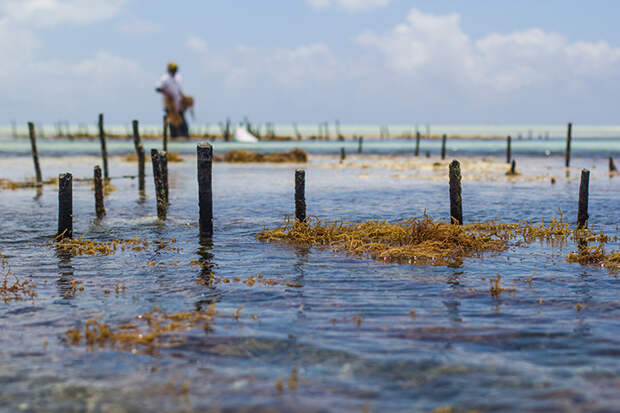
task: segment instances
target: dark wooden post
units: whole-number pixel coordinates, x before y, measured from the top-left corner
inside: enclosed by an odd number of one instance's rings
[[[168,168],[168,155],[167,151],[159,151],[160,161],[161,162],[162,178],[163,187],[165,199],[165,202],[168,206],[169,202],[169,191]]]
[[[165,190],[163,181],[162,160],[162,152],[152,148],[151,152],[151,156],[153,172],[155,190],[157,206],[157,211],[158,219],[165,221],[167,212],[167,204],[165,198]]]
[[[296,220],[301,222],[305,221],[306,217],[305,187],[305,171],[302,169],[297,169],[295,172],[295,214]]]
[[[617,170],[614,162],[612,157],[609,157],[609,172],[616,172]]]
[[[42,183],[42,177],[36,144],[35,128],[33,122],[28,122],[29,134],[31,145],[32,155],[34,164],[36,180],[36,184],[39,185]]]
[[[168,150],[168,126],[167,115],[163,115],[163,150],[167,152]]]
[[[583,229],[587,228],[588,214],[589,183],[590,170],[583,169],[581,173],[581,178],[579,190],[578,214],[577,225],[577,229]]]
[[[450,197],[450,214],[452,223],[458,225],[462,225],[463,221],[462,214],[461,180],[461,175],[460,164],[457,160],[453,160],[449,166],[449,175]]]
[[[442,138],[441,155],[441,159],[443,160],[445,159],[446,151],[446,147],[447,135],[443,133]]]
[[[100,143],[101,143],[102,158],[103,170],[103,175],[106,180],[110,179],[109,178],[108,161],[108,157],[106,143],[106,139],[104,129],[104,119],[103,114],[99,114],[98,123]]]
[[[516,161],[514,160],[512,160],[510,171],[510,175],[516,175]]]
[[[300,132],[299,131],[298,127],[296,123],[293,123],[294,132],[297,138],[297,140],[301,141],[302,140],[302,136]]]
[[[229,141],[231,136],[230,137],[231,133],[230,129],[231,123],[230,118],[227,118],[226,121],[224,136],[225,141]]]
[[[510,134],[507,138],[506,158],[506,163],[510,163],[511,161],[511,137]]]
[[[345,149],[344,147],[341,147],[340,152],[340,160],[341,164],[346,158],[346,154]]]
[[[139,192],[144,195],[145,189],[145,151],[141,144],[137,149],[138,167],[138,180]]]
[[[358,137],[358,152],[360,155],[363,151],[363,137]]]
[[[101,167],[98,165],[94,167],[94,177],[95,199],[96,215],[98,219],[102,219],[106,214],[103,198],[103,187],[102,174]]]
[[[416,157],[419,156],[419,152],[421,135],[419,131],[416,131],[416,139],[415,150],[414,154]]]
[[[199,218],[200,236],[211,238],[213,235],[213,212],[212,189],[212,170],[213,148],[209,143],[204,142],[197,145],[197,162],[198,176],[199,198],[200,220]]]
[[[567,136],[566,144],[565,161],[565,167],[569,167],[570,165],[570,155],[571,149],[572,129],[572,123],[568,123]]]
[[[61,239],[64,238],[72,238],[72,220],[73,216],[72,211],[72,174],[69,173],[59,174],[59,181],[58,204],[59,205],[58,226],[57,238]]]
[[[136,150],[136,152],[138,151],[138,147],[141,146],[141,140],[139,132],[139,121],[137,120],[133,120],[132,122],[134,146]]]
[[[139,124],[138,120],[132,120],[133,133],[133,137],[135,149],[137,154],[138,164],[138,174],[139,190],[142,194],[145,190],[145,152],[141,142],[139,131]]]

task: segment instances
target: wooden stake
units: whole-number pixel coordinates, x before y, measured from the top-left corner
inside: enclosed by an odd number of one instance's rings
[[[167,152],[168,150],[168,126],[167,115],[164,115],[163,118],[163,150]]]
[[[69,173],[59,174],[59,181],[58,204],[59,205],[58,226],[57,238],[61,239],[66,238],[72,238],[72,216],[73,218],[72,209],[72,174]]]
[[[456,225],[462,225],[463,221],[462,214],[461,180],[461,175],[460,164],[457,160],[453,160],[449,166],[450,203],[450,210],[451,222]]]
[[[572,123],[568,123],[567,136],[566,144],[565,161],[565,167],[569,167],[570,165],[570,159],[572,132]]]
[[[296,220],[300,222],[305,221],[306,217],[305,187],[305,171],[302,169],[297,169],[295,172],[295,212]]]
[[[510,171],[510,175],[516,175],[516,161],[514,160],[512,160]]]
[[[138,167],[138,175],[139,191],[142,196],[145,192],[145,151],[141,144],[137,149]]]
[[[363,151],[363,137],[358,137],[358,152],[360,155]]]
[[[212,189],[212,171],[213,149],[209,143],[204,142],[197,145],[197,164],[198,174],[199,204],[200,216],[199,220],[200,236],[210,238],[213,236],[213,212]]]
[[[167,208],[167,204],[165,198],[165,190],[163,180],[162,159],[162,152],[155,149],[151,149],[151,154],[154,182],[157,206],[157,211],[158,219],[164,221],[166,220]]]
[[[169,190],[168,167],[168,153],[165,151],[159,151],[161,165],[162,173],[162,179],[165,199],[166,206],[169,204]]]
[[[590,171],[585,169],[583,169],[581,173],[581,178],[579,190],[578,214],[577,223],[577,229],[583,229],[587,228],[588,214],[589,183]]]
[[[609,172],[616,172],[617,170],[614,162],[612,157],[609,157]]]
[[[100,143],[101,143],[102,158],[103,170],[103,175],[106,180],[110,179],[109,178],[108,161],[108,156],[106,144],[106,139],[104,129],[104,119],[103,114],[99,114],[98,123]]]
[[[141,142],[139,131],[139,124],[138,120],[132,120],[133,133],[133,137],[135,149],[137,154],[138,162],[138,174],[139,190],[142,195],[145,191],[145,152]]]
[[[506,158],[506,163],[510,163],[511,161],[511,137],[510,134],[507,138]]]
[[[141,145],[141,140],[139,132],[139,124],[138,120],[133,120],[132,123],[133,132],[133,136],[134,146],[137,153],[138,149]]]
[[[447,135],[443,133],[442,138],[441,155],[441,159],[443,160],[445,159],[446,151],[446,147]]]
[[[301,141],[302,140],[302,136],[300,132],[299,131],[298,127],[296,123],[293,123],[293,126],[295,134],[297,138],[297,140]]]
[[[40,185],[42,182],[42,176],[39,161],[36,143],[36,140],[34,124],[32,122],[28,122],[29,134],[31,145],[32,155],[34,164],[36,180],[37,185]]]
[[[421,135],[419,131],[416,131],[416,143],[414,155],[417,156],[415,157],[419,156],[419,152]]]
[[[95,199],[95,205],[96,215],[98,219],[102,219],[106,214],[103,198],[103,189],[102,172],[101,167],[98,165],[94,167],[94,177]]]

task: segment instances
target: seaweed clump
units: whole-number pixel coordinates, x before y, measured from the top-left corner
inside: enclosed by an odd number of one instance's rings
[[[568,262],[574,263],[578,263],[582,265],[600,265],[600,266],[608,269],[610,273],[617,273],[620,268],[620,251],[611,251],[607,254],[605,251],[603,242],[597,245],[589,246],[584,242],[578,243],[578,250],[574,252],[569,253],[566,258]]]
[[[70,254],[75,257],[80,256],[107,256],[112,255],[119,250],[122,251],[130,250],[136,252],[145,250],[148,246],[154,244],[160,249],[166,249],[180,251],[180,248],[174,248],[165,246],[163,241],[156,243],[152,243],[146,240],[140,239],[136,237],[132,239],[117,239],[110,241],[100,241],[83,239],[85,234],[78,238],[58,238],[54,241],[53,246],[62,250]],[[172,238],[169,243],[176,243],[176,239]]]
[[[304,150],[297,148],[293,149],[293,150],[285,152],[270,153],[264,154],[256,152],[244,150],[232,150],[228,152],[223,157],[216,157],[216,161],[221,161],[233,163],[288,163],[286,162],[295,163],[306,163],[308,160],[308,154]]]
[[[168,162],[173,163],[184,162],[184,159],[179,153],[170,151],[167,153],[168,157]],[[138,158],[136,153],[129,153],[122,159],[126,162],[137,162]],[[150,155],[146,155],[145,158],[145,162],[149,162],[151,160]]]
[[[481,256],[485,253],[495,253],[503,251],[508,247],[507,234],[499,232],[485,233],[480,227],[452,225],[444,222],[437,222],[426,215],[422,218],[407,219],[391,224],[385,221],[371,221],[359,223],[348,223],[343,221],[323,222],[316,218],[308,218],[305,222],[293,221],[288,216],[278,228],[261,232],[257,237],[262,241],[286,243],[301,246],[318,246],[329,247],[336,251],[342,251],[355,256],[365,256],[386,262],[406,263],[420,265],[439,265],[457,266],[461,264],[464,258]]]
[[[0,258],[3,273],[2,280],[0,283],[0,299],[5,303],[16,300],[27,299],[34,299],[36,296],[35,286],[34,282],[27,280],[21,280],[11,271],[5,258],[1,253]]]
[[[523,221],[512,224],[501,223],[493,220],[460,226],[434,220],[426,215],[422,218],[407,219],[391,224],[385,221],[373,220],[356,224],[343,221],[323,222],[315,217],[307,219],[303,222],[295,221],[289,216],[275,229],[263,231],[257,235],[260,241],[276,242],[307,247],[312,246],[329,247],[336,251],[343,251],[351,255],[364,256],[381,261],[420,265],[438,265],[459,266],[466,257],[480,257],[486,253],[500,253],[512,245],[519,245],[536,241],[544,241],[554,243],[562,243],[570,240],[605,243],[611,238],[602,232],[596,233],[588,229],[572,229],[560,211],[560,219],[552,218],[548,224],[542,220],[537,225]],[[620,252],[605,255],[605,259],[596,257],[602,253],[590,249],[580,253],[581,259],[576,255],[569,255],[569,261],[595,261],[608,267],[620,265]]]
[[[14,190],[28,188],[36,188],[40,187],[44,185],[58,185],[58,178],[53,178],[49,179],[42,182],[38,182],[34,179],[30,179],[23,181],[13,181],[6,179],[0,178],[0,189]]]
[[[201,328],[207,333],[214,330],[216,310],[214,309],[215,304],[211,304],[205,311],[183,312],[169,314],[156,307],[148,313],[138,316],[135,322],[122,324],[115,328],[97,319],[88,319],[83,326],[66,330],[66,336],[67,342],[73,345],[79,345],[83,344],[89,349],[109,347],[129,351],[150,354],[161,348],[167,348],[179,346],[183,343],[183,336],[175,333],[197,328]]]

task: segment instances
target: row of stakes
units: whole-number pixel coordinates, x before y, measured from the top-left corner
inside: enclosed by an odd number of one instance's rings
[[[205,142],[197,145],[197,157],[199,197],[199,218],[200,236],[210,238],[213,234],[212,170],[213,150],[212,146]],[[163,150],[151,149],[151,155],[157,205],[158,220],[165,220],[169,201],[167,141],[167,124],[164,116],[163,133]],[[72,237],[72,175],[69,173],[59,174],[59,207],[58,238]],[[103,121],[103,114],[100,114],[98,124],[102,151],[103,171],[99,165],[94,167],[95,208],[98,219],[105,217],[105,208],[103,202],[103,182],[109,180],[106,143]],[[449,165],[450,199],[450,215],[452,223],[459,225],[463,224],[461,189],[461,178],[460,163],[455,160]],[[295,215],[297,220],[303,222],[306,218],[305,187],[305,171],[297,169],[295,173]],[[586,228],[588,213],[589,171],[584,169],[581,174],[577,227]],[[134,144],[138,160],[138,186],[141,193],[145,191],[145,152],[140,139],[138,120],[132,121]],[[37,183],[42,181],[36,146],[36,140],[33,122],[28,123]],[[568,124],[565,164],[568,168],[570,162],[570,147],[572,135],[572,123]],[[506,162],[511,164],[511,137],[507,136]],[[447,135],[443,134],[442,138],[441,157],[445,160]],[[416,133],[415,155],[419,156],[420,134]],[[358,152],[362,152],[363,137],[358,137]],[[610,157],[610,170],[615,170],[615,165]],[[345,150],[341,147],[341,161],[345,158]],[[512,173],[515,168],[515,161],[512,159]]]
[[[144,189],[144,151],[141,147],[140,137],[138,127],[138,120],[132,121],[134,144],[138,158],[139,170],[140,188]],[[108,158],[103,114],[99,114],[98,123],[99,135],[101,147],[103,170],[103,175],[105,179],[109,179]],[[36,145],[35,125],[30,121],[28,124],[32,153],[35,169],[36,183],[40,184],[42,180]],[[565,157],[565,166],[570,167],[572,132],[572,123],[568,123],[567,130]],[[507,136],[506,149],[506,163],[512,164],[510,170],[513,175],[516,171],[516,162],[512,159],[511,142],[511,136]],[[168,142],[167,129],[168,131],[167,117],[163,116],[163,150],[167,152]],[[445,161],[446,155],[447,135],[443,133],[441,147],[441,159]],[[421,136],[420,132],[416,132],[414,156],[419,156]],[[361,154],[363,150],[363,137],[357,137],[358,147],[357,153]],[[610,156],[609,161],[609,169],[611,173],[617,170],[612,158]],[[344,161],[346,157],[345,149],[343,146],[340,150],[340,162]],[[430,157],[430,152],[426,151],[426,157]]]
[[[138,170],[139,186],[140,190],[144,190],[144,171],[145,157],[144,150],[141,144],[138,125],[138,120],[132,121],[134,145],[138,159]],[[99,114],[98,125],[101,147],[103,170],[103,176],[106,180],[109,179],[108,157],[104,127],[103,114]],[[36,145],[35,127],[33,123],[28,122],[32,153],[35,169],[36,183],[41,185],[42,179]],[[572,123],[568,123],[567,130],[565,157],[565,166],[570,167],[572,132]],[[506,163],[511,164],[510,173],[516,174],[516,161],[512,159],[511,140],[511,136],[507,136],[506,147]],[[163,151],[167,152],[168,142],[167,129],[168,131],[167,117],[163,116]],[[443,133],[441,147],[441,159],[445,161],[446,155],[447,135]],[[419,156],[421,136],[420,132],[416,132],[414,156]],[[609,157],[609,169],[611,173],[617,171],[613,158]],[[358,147],[358,153],[362,154],[363,148],[363,137],[357,137]],[[345,148],[341,146],[340,153],[340,161],[343,162],[346,157]],[[430,152],[426,151],[426,157],[430,157]],[[167,168],[164,166],[164,172],[167,173]],[[167,156],[164,162],[167,162]]]
[[[213,234],[212,164],[213,158],[213,148],[209,143],[205,142],[197,144],[197,170],[200,238],[212,238]],[[59,175],[59,190],[58,194],[59,204],[58,238],[72,238],[73,214],[72,176],[69,172]],[[165,221],[168,202],[168,190],[167,175],[164,171],[167,152],[153,149],[151,153],[152,159],[154,181],[156,192],[158,218]],[[463,225],[461,174],[460,162],[454,159],[449,166],[450,215],[452,224],[457,225]],[[577,229],[586,229],[588,218],[589,177],[591,172],[583,168],[581,175],[578,210]],[[306,218],[305,179],[305,170],[298,168],[295,172],[295,217],[297,222],[304,222]],[[94,169],[95,193],[95,206],[97,217],[102,219],[105,214],[103,201],[103,180],[100,168],[97,164]]]

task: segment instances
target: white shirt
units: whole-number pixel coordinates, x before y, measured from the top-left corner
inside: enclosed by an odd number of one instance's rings
[[[181,107],[182,91],[182,79],[181,75],[177,72],[173,77],[169,73],[165,73],[156,84],[156,88],[160,89],[172,97],[178,111]],[[164,109],[165,107],[165,95],[164,97]]]

